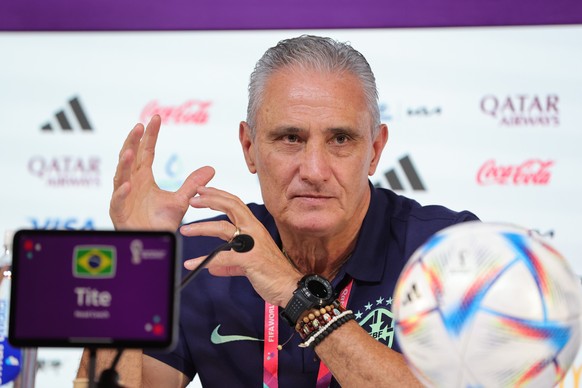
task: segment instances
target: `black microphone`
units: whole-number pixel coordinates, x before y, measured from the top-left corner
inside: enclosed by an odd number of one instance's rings
[[[240,234],[235,237],[229,244],[231,244],[231,249],[235,251],[240,253],[244,253],[250,251],[254,246],[254,239],[249,235],[244,234]]]
[[[250,251],[254,246],[254,239],[249,235],[244,234],[240,234],[233,238],[231,241],[221,245],[209,254],[200,264],[197,268],[188,273],[186,277],[182,281],[180,286],[180,290],[204,268],[218,253],[222,251],[233,250],[237,252],[242,253]]]

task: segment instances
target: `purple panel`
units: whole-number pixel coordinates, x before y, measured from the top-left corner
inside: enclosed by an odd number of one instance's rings
[[[578,24],[582,22],[582,0],[443,0],[439,1],[421,0],[414,1],[372,0],[195,0],[101,0],[97,1],[43,0],[1,0],[0,5],[0,30],[8,31],[135,30],[192,30],[269,29],[351,28],[423,27]]]

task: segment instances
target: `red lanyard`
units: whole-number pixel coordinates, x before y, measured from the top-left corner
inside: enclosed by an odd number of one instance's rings
[[[278,388],[278,339],[279,335],[278,330],[278,307],[265,301],[264,336],[264,355],[263,388]],[[324,363],[320,363],[320,365],[317,379],[316,388],[328,388],[331,382],[332,374]],[[347,306],[353,283],[352,279],[339,295],[339,302],[345,307]]]

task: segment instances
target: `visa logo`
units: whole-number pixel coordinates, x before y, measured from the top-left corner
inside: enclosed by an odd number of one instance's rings
[[[95,228],[93,220],[89,218],[84,220],[72,217],[70,218],[51,218],[51,217],[43,219],[31,217],[29,219],[33,229],[50,230],[94,230]]]

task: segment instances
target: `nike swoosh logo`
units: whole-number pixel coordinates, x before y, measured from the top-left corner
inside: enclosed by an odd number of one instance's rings
[[[265,341],[262,339],[247,336],[235,335],[222,335],[218,333],[218,331],[221,325],[219,324],[214,330],[211,335],[210,341],[214,344],[222,344],[230,342],[239,341]]]

